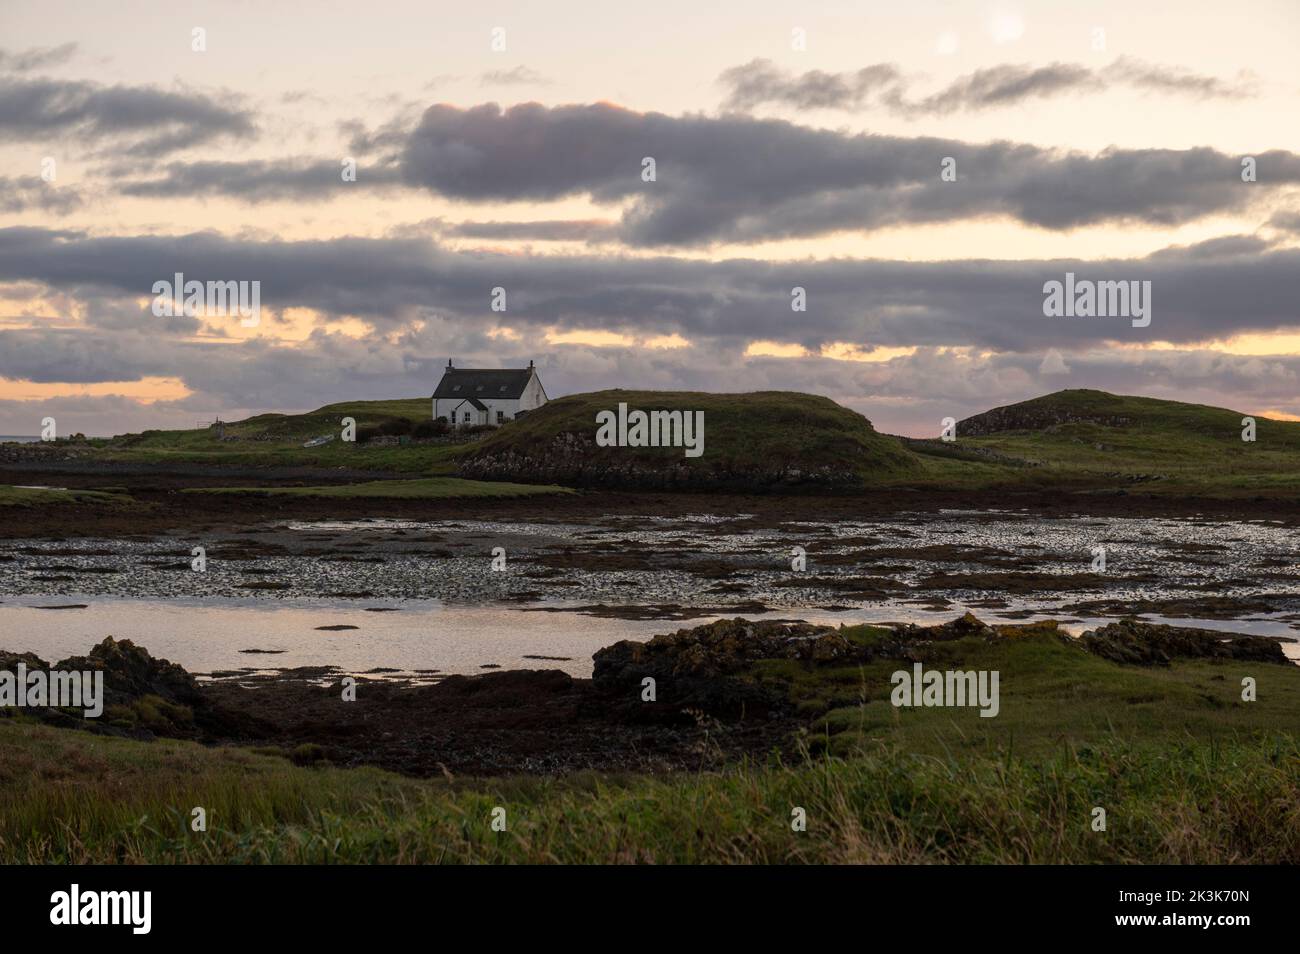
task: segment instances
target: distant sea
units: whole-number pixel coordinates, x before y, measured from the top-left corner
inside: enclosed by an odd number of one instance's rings
[[[0,443],[10,442],[19,443],[25,443],[40,442],[40,436],[0,435]]]

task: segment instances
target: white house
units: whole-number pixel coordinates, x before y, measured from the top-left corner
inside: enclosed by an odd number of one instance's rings
[[[526,369],[456,369],[450,360],[432,398],[433,419],[445,418],[449,424],[458,427],[487,424],[497,426],[511,420],[521,413],[535,409],[546,403],[548,399],[532,361]]]

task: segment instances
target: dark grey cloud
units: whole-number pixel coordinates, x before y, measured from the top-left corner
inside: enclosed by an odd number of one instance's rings
[[[1300,181],[1300,156],[1279,150],[1258,155],[1260,182],[1241,183],[1239,158],[1208,149],[1110,149],[1092,156],[1005,142],[974,144],[944,138],[857,135],[732,114],[716,118],[639,113],[608,104],[547,107],[531,102],[503,110],[494,103],[463,110],[446,104],[431,107],[408,138],[400,162],[406,182],[457,199],[548,201],[581,194],[602,203],[631,203],[622,218],[622,240],[642,246],[746,242],[911,224],[1004,216],[1038,227],[1064,229],[1109,221],[1177,225],[1211,214],[1241,211],[1279,186]],[[957,160],[957,182],[940,181],[940,163],[945,156]],[[655,157],[658,181],[642,182],[642,158]]]
[[[7,71],[23,73],[63,65],[76,55],[79,45],[73,41],[58,46],[33,48],[17,52],[0,49],[0,71]]]
[[[45,181],[38,176],[0,177],[0,213],[18,213],[34,209],[53,215],[66,215],[82,207],[86,200],[82,190]]]
[[[1214,241],[1138,259],[1104,260],[898,262],[881,260],[773,261],[734,259],[716,262],[664,257],[549,256],[450,251],[429,240],[406,237],[287,242],[239,239],[208,233],[163,236],[105,237],[27,228],[0,229],[0,282],[40,282],[88,300],[92,296],[148,297],[153,284],[179,271],[198,281],[258,280],[264,308],[307,307],[332,315],[359,315],[389,333],[433,314],[485,332],[501,324],[524,330],[603,329],[637,335],[675,334],[740,349],[756,338],[795,342],[813,350],[833,341],[885,347],[960,347],[1011,353],[1165,341],[1183,344],[1300,327],[1300,250]],[[1150,328],[1133,328],[1127,319],[1049,319],[1042,314],[1044,282],[1063,279],[1066,271],[1093,281],[1151,281],[1154,315]],[[491,290],[498,285],[507,289],[508,311],[500,315],[489,310]],[[807,289],[808,312],[791,312],[792,287]]]
[[[91,144],[113,141],[124,154],[148,158],[207,143],[224,136],[247,138],[255,132],[251,111],[207,95],[188,91],[172,92],[150,87],[107,86],[85,81],[30,79],[0,76],[0,140],[41,140],[56,136],[69,136]]]
[[[730,68],[721,74],[718,81],[731,90],[725,105],[729,109],[746,110],[768,103],[777,103],[802,109],[858,110],[868,104],[875,95],[898,93],[904,82],[904,75],[897,65],[884,63],[872,65],[854,72],[831,73],[817,70],[796,74],[781,68],[768,59],[756,59],[748,63]]]
[[[1255,84],[1249,73],[1243,71],[1230,81],[1177,68],[1153,65],[1132,57],[1121,57],[1110,67],[1106,76],[1107,80],[1145,91],[1189,96],[1197,99],[1220,98],[1240,98],[1253,95]]]
[[[875,107],[909,118],[1013,106],[1034,99],[1063,95],[1097,93],[1113,87],[1200,99],[1251,96],[1254,85],[1244,73],[1231,81],[1127,57],[1121,57],[1101,68],[1057,62],[1041,66],[1001,64],[962,75],[937,91],[922,96],[913,92],[916,82],[903,74],[896,64],[878,63],[853,72],[829,72],[814,70],[796,74],[762,58],[723,71],[718,82],[729,91],[723,108],[746,111],[770,103],[800,109],[827,109],[853,112]]]
[[[1295,211],[1285,210],[1274,213],[1266,223],[1269,227],[1294,234],[1300,235],[1300,210]]]
[[[943,89],[915,102],[908,102],[901,93],[891,99],[889,104],[897,113],[942,115],[960,111],[973,111],[1015,105],[1031,98],[1046,98],[1068,92],[1094,92],[1103,89],[1106,84],[1091,69],[1073,64],[1055,63],[1042,67],[1003,65],[978,70],[958,79]]]
[[[616,223],[604,220],[541,220],[537,221],[510,221],[464,222],[444,227],[441,234],[452,237],[494,240],[581,241],[596,241],[617,238]]]
[[[1217,405],[1252,412],[1271,409],[1300,414],[1300,356],[1259,357],[1189,351],[1128,351],[1104,348],[1068,351],[1065,371],[1043,373],[1043,352],[964,353],[928,348],[884,362],[862,363],[813,357],[790,359],[746,358],[728,342],[702,341],[687,349],[659,351],[638,346],[613,348],[553,347],[533,335],[510,343],[490,339],[461,320],[431,321],[427,327],[395,338],[364,341],[319,334],[292,348],[254,340],[236,345],[187,340],[154,340],[143,330],[86,331],[71,334],[39,329],[0,332],[0,375],[21,377],[28,370],[40,380],[121,381],[148,375],[180,378],[195,393],[181,400],[144,406],[126,399],[61,397],[37,401],[0,401],[0,433],[37,433],[41,417],[54,413],[62,430],[110,435],[150,427],[193,427],[198,420],[233,419],[260,412],[305,410],[343,399],[376,399],[430,394],[447,357],[485,366],[519,366],[535,359],[551,396],[615,387],[722,391],[793,390],[822,394],[863,412],[884,432],[933,436],[945,416],[961,417],[1065,387],[1088,387]]]
[[[120,193],[138,197],[182,197],[221,196],[252,202],[300,199],[326,200],[345,194],[347,190],[398,184],[402,181],[398,171],[393,165],[357,163],[355,181],[343,181],[343,167],[341,158],[324,160],[305,158],[278,160],[177,162],[167,163],[154,178],[126,181],[119,186]]]

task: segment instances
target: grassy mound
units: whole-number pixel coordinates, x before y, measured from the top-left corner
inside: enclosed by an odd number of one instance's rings
[[[865,486],[913,471],[916,458],[895,438],[877,433],[866,418],[823,397],[792,392],[760,392],[733,394],[612,390],[566,396],[551,402],[482,441],[461,459],[459,472],[464,476],[503,480],[538,480],[575,486],[721,488],[757,490],[799,486],[844,489]],[[598,447],[596,441],[598,412],[616,411],[621,402],[630,410],[704,412],[703,454],[688,458],[682,447]]]
[[[459,444],[423,444],[398,447],[341,442],[343,417],[355,418],[359,435],[370,429],[389,434],[404,433],[431,420],[431,403],[429,397],[396,400],[341,402],[301,414],[264,413],[241,421],[225,422],[222,433],[211,427],[182,430],[157,430],[119,436],[101,444],[98,453],[108,460],[148,464],[191,464],[235,468],[296,467],[347,468],[370,471],[430,475],[451,472],[450,460],[465,449]],[[336,439],[318,447],[302,447],[307,441],[330,435]]]
[[[302,414],[268,413],[224,424],[224,435],[228,441],[303,442],[324,435],[339,434],[343,417],[354,417],[359,428],[375,427],[400,421],[414,424],[431,419],[431,401],[427,398],[380,401],[358,401],[333,404]],[[217,439],[214,430],[196,428],[192,430],[166,431],[146,431],[137,435],[125,435],[114,440],[120,445],[135,448],[179,448],[208,446]]]
[[[1043,479],[1111,477],[1133,482],[1156,482],[1148,490],[1251,493],[1300,491],[1300,423],[1256,418],[1256,441],[1242,441],[1243,413],[1227,409],[1151,398],[1115,395],[1096,390],[1067,390],[972,416],[958,423],[956,445],[1044,468]]]

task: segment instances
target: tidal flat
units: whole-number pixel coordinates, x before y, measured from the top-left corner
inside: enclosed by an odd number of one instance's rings
[[[833,623],[938,622],[971,610],[994,623],[1056,619],[1075,632],[1124,616],[1281,637],[1300,630],[1300,550],[1292,528],[1270,518],[1236,522],[1193,517],[1045,516],[1021,512],[942,510],[853,519],[774,521],[749,513],[615,514],[583,519],[319,519],[275,521],[236,530],[56,540],[14,538],[0,543],[0,648],[56,656],[85,652],[106,635],[132,639],[204,676],[223,678],[307,666],[424,682],[494,668],[534,668],[539,661],[578,677],[590,675],[592,652],[621,639],[647,639],[677,623],[735,617]]]

